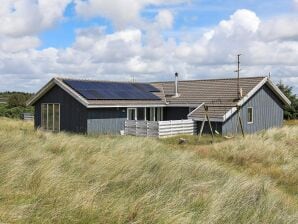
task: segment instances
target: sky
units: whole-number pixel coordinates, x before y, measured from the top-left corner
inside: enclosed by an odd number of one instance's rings
[[[89,79],[124,81],[156,81],[173,80],[175,71],[179,73],[179,79],[204,79],[236,77],[237,54],[241,54],[241,77],[254,76],[270,76],[275,83],[280,81],[294,88],[294,92],[298,95],[298,0],[152,0],[0,0],[0,91],[17,91],[36,92],[53,77],[67,77]]]

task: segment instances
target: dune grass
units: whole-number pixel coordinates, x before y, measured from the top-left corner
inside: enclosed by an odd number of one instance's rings
[[[34,131],[31,123],[0,118],[0,223],[233,223],[297,223],[298,218],[297,203],[297,160],[298,154],[296,145],[298,136],[298,126],[286,127],[247,137],[245,139],[239,138],[212,145],[201,146],[189,145],[182,150],[177,146],[157,139],[116,136],[87,136],[62,133],[56,134]]]
[[[296,119],[292,120],[288,120],[284,121],[284,125],[291,126],[297,126],[298,124],[298,120]]]

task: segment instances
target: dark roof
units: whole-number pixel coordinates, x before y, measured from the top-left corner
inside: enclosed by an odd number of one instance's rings
[[[159,100],[161,99],[156,95],[152,93],[156,92],[160,92],[160,90],[148,83],[136,83],[114,82],[108,82],[88,80],[78,80],[65,79],[63,82],[83,97],[88,100]]]
[[[231,78],[229,79],[218,79],[202,80],[198,80],[178,81],[178,87],[179,97],[173,97],[174,93],[174,82],[164,82],[158,83],[162,85],[166,98],[167,102],[170,104],[191,104],[198,105],[202,103],[212,103],[229,104],[233,102],[237,99],[237,78]],[[248,78],[240,78],[240,87],[243,91],[243,97],[250,91],[259,83],[265,78],[263,77],[252,77]]]
[[[178,89],[179,97],[173,97],[174,93],[174,82],[166,82],[160,83],[163,87],[164,92],[166,97],[166,101],[171,105],[184,105],[186,104],[191,105],[195,105],[199,106],[203,103],[209,107],[208,112],[210,119],[215,120],[223,120],[223,116],[234,107],[235,107],[238,101],[237,90],[237,78],[230,78],[226,79],[218,79],[200,80],[196,80],[178,81]],[[239,78],[240,89],[241,88],[244,97],[266,77],[249,77],[247,78]],[[194,118],[199,120],[203,120],[206,114],[203,106],[193,112],[189,117]]]
[[[221,105],[215,104],[206,104],[204,105],[208,106],[208,112],[207,112],[210,119],[214,121],[214,120],[223,121],[224,119],[224,115],[230,111],[231,109],[236,107],[236,104],[230,105],[232,104],[226,105],[228,104],[219,104]],[[205,118],[206,112],[203,105],[196,110],[188,117],[191,118],[199,120],[203,120]]]

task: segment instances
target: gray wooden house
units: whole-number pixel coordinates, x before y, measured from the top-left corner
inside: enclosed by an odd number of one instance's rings
[[[105,133],[120,134],[124,129],[126,120],[147,121],[157,122],[161,121],[192,119],[199,128],[206,117],[206,107],[208,107],[208,113],[213,129],[224,135],[232,134],[238,131],[236,127],[238,114],[239,113],[243,123],[243,128],[246,133],[251,133],[270,128],[281,126],[283,121],[283,107],[291,103],[288,99],[268,77],[230,78],[222,79],[178,81],[178,74],[176,80],[167,82],[139,83],[117,82],[55,78],[49,81],[34,97],[29,100],[28,105],[35,106],[35,128],[54,131],[65,131],[79,133]],[[208,125],[203,131],[208,133]]]

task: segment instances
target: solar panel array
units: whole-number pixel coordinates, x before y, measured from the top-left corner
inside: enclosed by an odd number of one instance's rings
[[[89,100],[157,100],[161,99],[151,92],[159,92],[159,90],[153,86],[149,84],[137,83],[127,83],[105,82],[91,81],[69,80],[65,80],[63,82],[73,89],[78,93],[85,98]]]
[[[144,83],[133,83],[131,84],[138,88],[147,92],[160,92],[160,90],[150,84]]]

